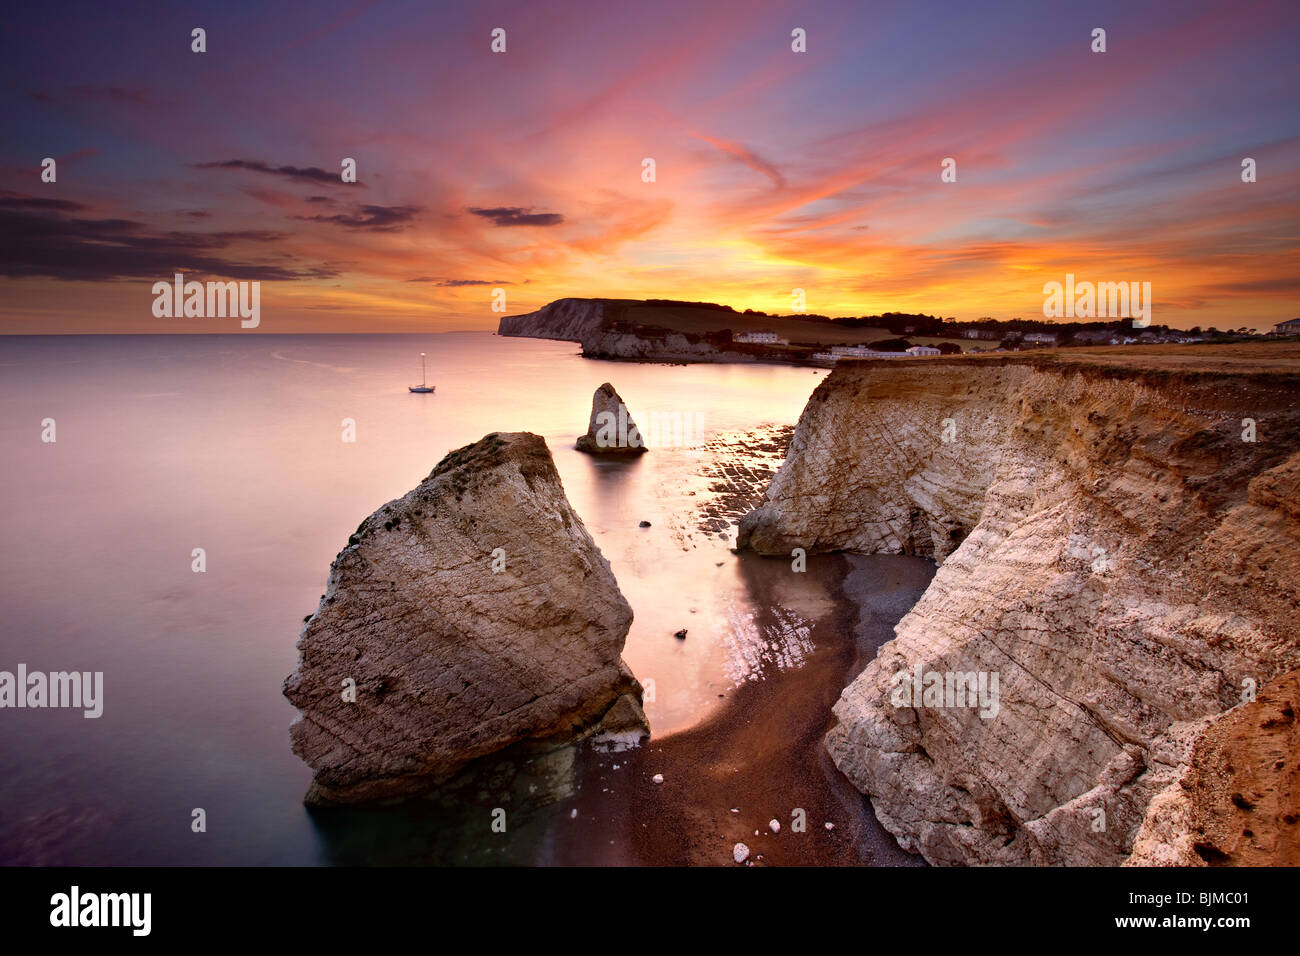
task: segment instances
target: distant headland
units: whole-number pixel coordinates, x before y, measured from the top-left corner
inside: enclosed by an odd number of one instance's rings
[[[565,340],[580,343],[585,357],[642,362],[765,362],[828,366],[846,358],[861,359],[1021,351],[1048,348],[1217,343],[1280,339],[1279,334],[1255,335],[1245,330],[1194,329],[1179,330],[1157,325],[1136,329],[1130,319],[1064,322],[1018,318],[1001,321],[990,318],[964,321],[928,314],[893,312],[867,316],[837,317],[813,314],[777,315],[712,303],[659,299],[562,298],[530,313],[501,318],[499,335]]]

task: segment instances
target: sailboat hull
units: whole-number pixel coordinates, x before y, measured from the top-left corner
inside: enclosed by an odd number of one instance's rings
[[[425,365],[425,353],[420,352],[421,362],[421,386],[408,386],[409,392],[414,393],[433,393],[435,387],[427,384],[427,373]]]

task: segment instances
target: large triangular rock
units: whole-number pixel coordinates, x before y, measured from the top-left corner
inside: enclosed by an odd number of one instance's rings
[[[633,421],[624,402],[610,383],[604,383],[594,392],[588,432],[577,440],[576,449],[592,454],[616,456],[635,456],[648,451],[644,438]]]
[[[620,657],[633,614],[601,553],[566,498],[546,443],[534,433],[494,434],[449,454],[417,488],[367,517],[333,563],[326,593],[299,638],[300,662],[283,689],[301,715],[290,730],[294,750],[316,773],[306,801],[315,804],[349,803],[407,795],[438,786],[476,759],[516,745],[559,746],[599,732],[627,741],[639,714],[641,737],[645,732],[639,685]]]

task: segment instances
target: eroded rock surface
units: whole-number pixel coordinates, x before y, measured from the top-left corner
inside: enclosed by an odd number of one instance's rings
[[[529,433],[494,434],[449,454],[418,487],[367,517],[332,564],[326,595],[301,632],[299,666],[285,682],[284,694],[301,713],[291,728],[292,747],[316,772],[307,800],[319,804],[357,802],[411,795],[445,782],[473,760],[516,745],[558,746],[594,734],[608,734],[621,742],[646,733],[639,686],[620,657],[633,614],[608,565],[565,496],[544,439]],[[355,701],[346,700],[349,680],[355,684]]]
[[[1196,740],[1190,760],[1180,779],[1153,797],[1127,865],[1221,866],[1231,865],[1300,866],[1300,723],[1296,717],[1300,704],[1300,671],[1293,671],[1271,681],[1267,690],[1257,699],[1208,720]]]
[[[872,802],[878,817],[903,845],[934,863],[1118,864],[1127,859],[1154,796],[1182,777],[1211,719],[1240,704],[1245,680],[1265,689],[1276,675],[1300,665],[1295,610],[1300,600],[1300,386],[1295,375],[1130,369],[1026,356],[999,361],[935,360],[923,363],[862,363],[836,369],[814,393],[764,503],[741,521],[741,545],[788,557],[793,547],[925,555],[942,562],[932,584],[873,662],[842,694],[825,744],[837,765]],[[925,673],[997,673],[1001,705],[990,719],[972,707],[895,706],[890,697],[894,677],[919,665]],[[1244,441],[1245,418],[1257,423],[1257,441]]]

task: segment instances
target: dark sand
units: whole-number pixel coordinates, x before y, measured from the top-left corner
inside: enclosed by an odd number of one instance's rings
[[[825,556],[809,562],[809,572],[838,582],[833,612],[812,627],[815,649],[800,668],[764,670],[764,677],[729,691],[726,706],[705,724],[621,754],[582,753],[578,762],[585,785],[563,808],[579,815],[559,822],[583,834],[565,844],[552,861],[573,864],[733,865],[733,844],[744,842],[757,865],[922,865],[920,858],[903,852],[876,820],[867,801],[836,771],[821,743],[832,722],[831,709],[843,687],[867,665],[879,645],[892,637],[892,625],[913,605],[933,575],[933,565],[920,559],[873,556]],[[791,568],[788,561],[741,554],[743,570],[759,607],[771,607],[765,596]],[[795,807],[805,810],[806,832],[795,832],[792,826]],[[779,834],[768,831],[771,818],[782,824]],[[654,774],[663,774],[663,784],[652,783]]]

